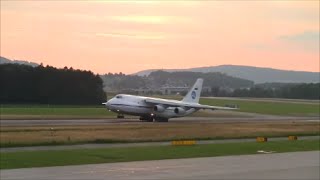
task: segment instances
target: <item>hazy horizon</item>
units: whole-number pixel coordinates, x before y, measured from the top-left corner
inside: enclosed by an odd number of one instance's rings
[[[99,74],[121,72],[129,74],[148,69],[181,69],[225,65],[236,65],[262,67],[285,70],[319,72],[319,1],[175,1],[34,1],[1,1],[1,56],[9,59],[24,60],[59,67],[65,66],[92,71]]]
[[[135,74],[143,71],[150,70],[165,70],[163,71],[170,70],[181,70],[197,68],[206,68],[210,67],[227,66],[244,66],[258,68],[268,68],[276,70],[291,71],[303,72],[320,73],[320,71],[303,71],[297,70],[283,69],[279,69],[270,67],[266,67],[252,66],[246,65],[228,64],[220,64],[222,65],[208,66],[191,67],[189,68],[165,68],[167,69],[161,68],[148,69],[144,69],[131,73],[126,73],[121,71],[117,72],[110,72],[96,73],[102,75],[110,73],[121,73],[129,75],[130,74]],[[33,61],[26,60],[20,59],[11,59],[6,57],[2,57],[14,61],[14,60],[21,61],[25,61],[31,63],[35,62]],[[67,66],[65,67],[71,68],[71,67],[75,69],[73,66]],[[52,66],[53,65],[47,64],[43,64],[46,65]],[[79,69],[82,70],[90,70],[88,69]],[[57,67],[60,68],[64,68],[62,67]],[[40,64],[43,62],[39,63]]]

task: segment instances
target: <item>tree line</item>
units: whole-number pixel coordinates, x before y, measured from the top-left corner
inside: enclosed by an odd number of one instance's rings
[[[158,71],[152,73],[148,76],[143,77],[139,76],[126,75],[122,73],[116,74],[111,73],[101,76],[95,74],[90,71],[78,70],[66,67],[61,69],[50,66],[41,66],[34,67],[26,65],[12,64],[0,64],[0,103],[30,103],[53,104],[99,104],[106,101],[106,94],[103,90],[103,82],[101,78],[103,78],[105,86],[120,90],[127,88],[149,88],[158,89],[162,86],[191,86],[198,76],[204,78],[204,86],[211,87],[211,91],[206,91],[202,92],[202,96],[218,96],[241,97],[283,98],[304,99],[319,99],[320,83],[305,83],[301,84],[279,83],[268,83],[256,85],[251,81],[233,77],[218,73],[173,72],[173,73]]]
[[[103,88],[103,83],[99,75],[95,75],[90,71],[76,70],[67,67],[60,69],[50,66],[45,67],[41,65],[36,67],[26,65],[12,64],[0,64],[0,103],[30,103],[53,104],[99,104],[107,99]]]
[[[240,89],[236,89],[233,91],[227,91],[218,87],[213,87],[211,92],[210,93],[205,95],[214,96],[218,96],[239,97],[248,97],[269,98],[278,98],[299,99],[320,99],[320,83],[303,83],[301,84],[288,84],[281,86],[277,88],[265,88],[267,87],[257,85],[251,88]]]

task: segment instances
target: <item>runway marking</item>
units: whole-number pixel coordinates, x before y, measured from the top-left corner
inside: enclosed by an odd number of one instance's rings
[[[171,169],[175,169],[188,168],[193,167],[190,165],[177,165],[173,166],[169,166],[163,167],[158,166],[152,167],[119,167],[108,169],[107,167],[105,168],[100,168],[100,170],[76,172],[72,173],[75,174],[91,174],[100,173],[107,174],[110,172],[115,174],[112,175],[123,176],[129,176],[136,173],[142,173],[147,174],[161,172],[163,173],[168,172],[173,170]]]
[[[317,119],[313,120],[307,120],[305,121],[312,122],[320,122],[320,119]]]
[[[277,152],[275,151],[269,151],[259,150],[256,152],[261,153],[268,154]]]

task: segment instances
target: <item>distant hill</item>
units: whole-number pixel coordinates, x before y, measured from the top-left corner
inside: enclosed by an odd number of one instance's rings
[[[109,90],[118,91],[124,89],[133,89],[146,88],[154,90],[158,90],[163,87],[189,87],[193,85],[197,78],[204,78],[204,87],[220,87],[225,89],[248,88],[254,85],[253,81],[248,80],[229,76],[218,72],[200,73],[202,72],[171,72],[159,71],[155,71],[146,76],[129,75],[119,74],[111,74],[111,73],[100,76],[103,81],[105,86],[105,90]]]
[[[32,62],[21,60],[11,60],[0,56],[0,64],[21,64],[28,65],[34,67],[39,66],[39,64]]]
[[[218,72],[226,74],[235,77],[239,78],[246,79],[253,81],[256,83],[279,82],[286,83],[305,83],[320,82],[320,72],[293,71],[283,70],[268,68],[255,67],[249,66],[227,65],[222,65],[220,66],[202,67],[186,69],[162,69],[161,70],[168,72],[179,72],[184,71],[197,72],[201,72],[205,73],[210,72]],[[156,71],[160,69],[149,69],[151,70],[146,70],[135,73],[134,75],[144,76],[148,76],[152,72]]]

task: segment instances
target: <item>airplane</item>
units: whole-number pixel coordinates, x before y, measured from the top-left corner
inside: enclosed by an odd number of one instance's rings
[[[124,118],[124,114],[136,116],[140,116],[140,121],[154,122],[152,121],[161,122],[168,122],[169,118],[176,118],[186,116],[191,114],[201,109],[222,110],[234,110],[238,108],[216,106],[212,106],[199,104],[199,101],[203,83],[203,79],[199,78],[181,101],[156,98],[140,96],[124,94],[119,94],[114,97],[107,102],[103,103],[109,111],[114,111],[112,112],[118,113],[118,118]]]

